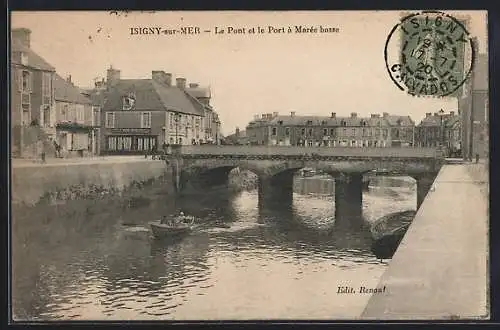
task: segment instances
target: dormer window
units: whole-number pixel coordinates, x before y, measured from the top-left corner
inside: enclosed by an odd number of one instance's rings
[[[21,58],[21,64],[25,66],[28,66],[28,56],[25,52],[21,52],[20,56]]]
[[[346,121],[342,120],[341,122],[341,126],[346,126]]]
[[[307,125],[312,125],[312,120],[308,120],[307,123]]]
[[[134,94],[131,93],[124,97],[123,98],[123,110],[130,110],[134,108],[135,106],[136,99]]]

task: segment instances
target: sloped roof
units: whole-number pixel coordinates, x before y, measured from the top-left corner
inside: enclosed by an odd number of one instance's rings
[[[122,108],[122,98],[132,91],[136,96],[135,105],[135,110],[167,110],[174,111],[186,114],[204,115],[204,109],[203,105],[185,91],[173,86],[168,86],[157,82],[152,79],[120,79],[117,84],[109,89],[107,93],[107,97],[103,109],[106,110],[116,110]]]
[[[61,101],[80,104],[92,104],[91,100],[80,93],[80,89],[74,86],[70,83],[57,74],[54,75],[54,80],[55,98],[57,101]]]
[[[190,87],[185,90],[190,94],[196,98],[210,98],[211,95],[210,90],[209,88],[201,87]]]
[[[488,54],[477,54],[475,65],[473,69],[473,90],[488,90],[488,85],[489,87],[488,80]]]
[[[373,118],[369,117],[343,117],[335,116],[337,117],[319,116],[304,116],[297,115],[293,116],[277,116],[271,119],[261,119],[250,122],[248,126],[279,125],[281,120],[283,126],[299,126],[308,125],[309,120],[311,122],[310,126],[341,126],[342,121],[346,122],[346,127],[358,126],[362,126],[362,121],[366,122],[368,126],[375,126],[387,124],[387,121],[382,117]]]
[[[431,116],[423,118],[419,125],[420,126],[424,126],[428,127],[433,126],[441,126],[441,118],[439,115],[433,114]],[[444,124],[447,126],[451,126],[456,122],[461,120],[461,116],[454,114],[455,115],[448,114],[444,114],[443,117]]]
[[[18,40],[12,38],[11,49],[12,53],[18,52],[22,52],[26,54],[28,59],[27,63],[27,67],[39,70],[48,71],[55,71],[55,68],[47,62],[40,56],[34,52],[31,48],[25,46]],[[12,54],[11,59],[12,63],[22,65],[21,61],[17,57]]]
[[[410,116],[389,115],[388,115],[385,118],[389,124],[389,125],[393,126],[397,126],[401,125],[402,126],[412,126],[414,123]]]

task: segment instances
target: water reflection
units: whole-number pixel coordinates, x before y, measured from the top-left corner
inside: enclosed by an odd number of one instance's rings
[[[16,316],[22,319],[191,319],[320,318],[357,317],[368,297],[338,297],[336,287],[345,283],[375,285],[386,266],[378,262],[370,251],[371,237],[367,227],[353,228],[343,225],[350,222],[334,220],[334,203],[331,195],[332,184],[328,182],[299,184],[301,188],[295,192],[293,203],[276,203],[273,207],[258,208],[257,191],[243,192],[235,196],[221,193],[200,195],[197,199],[158,195],[147,207],[135,209],[112,208],[93,213],[75,212],[68,216],[53,208],[40,209],[16,218],[13,234],[14,258],[13,308]],[[217,228],[209,225],[178,241],[158,241],[151,238],[147,223],[163,214],[181,211],[201,217],[205,223],[220,221],[230,224],[230,228]],[[411,187],[390,187],[370,190],[363,195],[365,221],[370,222],[383,214],[413,207],[415,198]],[[134,223],[134,231],[122,223]]]

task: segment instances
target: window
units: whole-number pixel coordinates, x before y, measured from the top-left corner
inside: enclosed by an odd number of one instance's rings
[[[305,128],[302,128],[301,131],[301,135],[305,135]]]
[[[51,109],[49,105],[45,104],[44,106],[43,104],[43,126],[45,127],[49,127],[50,125],[50,109]]]
[[[115,126],[115,113],[113,112],[107,112],[106,115],[106,128],[114,128]]]
[[[31,120],[30,119],[31,117],[30,112],[30,108],[29,104],[23,104],[22,107],[22,117],[21,122],[23,125],[27,125],[29,124]]]
[[[141,128],[151,128],[151,113],[149,112],[143,112],[141,115]]]
[[[25,70],[23,70],[20,75],[20,91],[25,92],[31,92],[32,90],[32,77],[30,72]]]
[[[367,134],[367,132],[365,128],[363,128],[362,132],[362,136],[366,136]]]
[[[308,135],[311,136],[313,135],[313,131],[310,127],[310,129],[308,129]]]
[[[42,100],[43,104],[52,104],[52,74],[48,72],[43,72],[42,77]]]
[[[108,137],[108,150],[116,150],[116,147],[117,141],[116,137],[112,136]]]
[[[285,135],[288,136],[290,135],[290,129],[291,128],[287,127],[285,129]]]
[[[332,127],[330,130],[330,136],[334,136],[334,130]]]
[[[352,136],[356,136],[356,130],[354,127],[352,130]]]
[[[326,135],[324,136],[328,135],[328,129],[324,128],[326,129],[323,129],[323,135]]]
[[[347,134],[347,130],[345,127],[343,130],[343,136],[346,136]]]
[[[68,121],[69,109],[69,108],[68,104],[64,104],[62,107],[61,112],[61,121]]]
[[[277,129],[278,128],[274,127],[272,129],[272,135],[275,136],[277,135]]]
[[[85,122],[84,121],[84,106],[82,105],[76,105],[76,122],[81,123]]]

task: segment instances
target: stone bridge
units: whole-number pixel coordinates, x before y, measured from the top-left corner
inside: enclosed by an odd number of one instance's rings
[[[233,169],[248,170],[256,174],[259,179],[259,202],[264,203],[276,201],[291,201],[293,194],[293,177],[295,172],[302,168],[315,168],[331,175],[335,180],[335,192],[336,214],[346,214],[350,216],[360,216],[362,211],[362,179],[364,174],[412,176],[417,182],[417,208],[421,204],[445,160],[443,154],[438,150],[431,148],[373,148],[327,147],[263,146],[239,146],[196,145],[192,146],[176,146],[172,148],[168,164],[172,166],[175,187],[179,193],[187,189],[205,189],[212,186],[227,185],[229,172]]]

